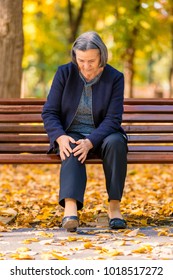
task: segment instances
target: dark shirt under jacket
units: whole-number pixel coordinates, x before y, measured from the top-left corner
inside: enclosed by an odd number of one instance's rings
[[[60,66],[56,73],[46,102],[43,108],[42,115],[44,126],[48,134],[50,141],[50,151],[54,147],[56,147],[56,139],[62,135],[66,135],[66,132],[73,120],[77,110],[80,100],[84,85],[84,83],[79,74],[78,68],[74,63],[70,62],[70,63]],[[108,64],[104,68],[103,72],[97,83],[92,86],[92,110],[94,122],[96,129],[89,135],[87,137],[92,143],[95,149],[100,144],[105,137],[118,131],[125,133],[121,126],[123,110],[124,90],[124,78],[123,74]]]

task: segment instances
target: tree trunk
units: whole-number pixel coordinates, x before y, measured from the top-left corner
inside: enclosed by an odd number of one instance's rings
[[[126,57],[124,64],[124,68],[125,82],[125,95],[130,98],[133,98],[133,89],[134,71],[134,64],[135,50],[132,46],[130,49],[130,47],[126,49],[126,53],[125,57]]]
[[[86,5],[88,1],[86,0],[82,0],[81,4],[76,16],[75,15],[73,12],[73,3],[72,5],[71,0],[68,0],[68,7],[69,23],[70,31],[69,42],[70,44],[74,42],[76,38],[79,27],[82,20]]]
[[[0,0],[0,61],[1,59],[0,68],[0,98],[11,98],[20,97],[21,89],[22,66],[23,46],[23,37],[22,18],[22,14],[23,0]]]
[[[124,56],[125,58],[125,71],[124,69],[125,75],[125,95],[130,98],[133,98],[133,87],[135,70],[134,69],[134,62],[136,50],[136,46],[135,46],[139,30],[139,26],[138,21],[134,27],[133,27],[131,35],[127,43],[126,51]],[[142,0],[136,0],[136,4],[134,7],[134,14],[138,15],[140,12],[140,8],[141,4],[140,1]]]
[[[170,97],[173,97],[173,21],[171,21],[171,28],[170,26],[171,32],[171,63],[169,75],[169,83],[170,93]],[[173,6],[171,6],[171,15],[173,18]]]

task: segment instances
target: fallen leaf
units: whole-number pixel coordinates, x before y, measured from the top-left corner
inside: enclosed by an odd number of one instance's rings
[[[15,209],[10,208],[6,209],[4,208],[0,208],[0,222],[3,224],[8,224],[14,220],[17,214],[17,211],[13,210]]]
[[[14,253],[16,254],[11,254],[10,257],[17,260],[34,260],[34,259],[31,255],[23,253]]]
[[[94,245],[90,242],[86,242],[85,244],[84,242],[84,247],[85,249],[89,249],[93,247]]]
[[[20,243],[27,244],[31,244],[33,242],[39,242],[39,239],[35,238],[31,238],[29,239],[24,240]]]
[[[20,247],[19,249],[18,247],[16,251],[19,252],[27,252],[31,250],[30,248],[24,247]]]
[[[130,237],[134,237],[137,236],[138,232],[139,232],[139,228],[136,229],[131,231],[129,231],[126,235]]]
[[[146,245],[143,245],[140,247],[136,249],[132,250],[132,253],[148,253],[152,251],[153,249],[154,248],[150,245],[148,244],[144,244]]]

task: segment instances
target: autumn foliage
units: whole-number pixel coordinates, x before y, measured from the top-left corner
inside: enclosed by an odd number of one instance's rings
[[[51,228],[61,226],[61,221],[63,213],[63,209],[58,204],[59,178],[59,165],[0,165],[0,224],[1,230],[6,229],[28,228],[33,227],[40,228]],[[123,215],[128,223],[128,227],[142,227],[160,225],[170,225],[173,221],[173,166],[169,165],[161,165],[129,165],[124,194],[121,205]],[[103,171],[101,165],[87,165],[87,170],[88,178],[85,196],[84,208],[79,212],[80,222],[80,226],[89,226],[94,227],[96,226],[107,227],[107,194],[105,188],[105,184]]]

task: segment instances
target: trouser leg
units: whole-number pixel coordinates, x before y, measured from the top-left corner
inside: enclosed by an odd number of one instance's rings
[[[83,206],[84,193],[85,191],[87,178],[86,177],[86,169],[85,164],[82,164],[79,160],[78,162],[78,157],[73,156],[71,153],[70,157],[66,157],[66,159],[62,162],[60,172],[60,185],[59,200],[59,204],[64,207],[65,207],[65,198],[71,198],[76,200],[77,202],[77,209],[80,210]],[[76,140],[80,139],[81,138],[80,134],[68,134]],[[71,144],[72,148],[75,147],[75,144]]]
[[[121,133],[114,133],[105,138],[101,146],[101,156],[103,160],[103,167],[105,175],[107,192],[108,194],[108,200],[121,200],[123,192],[125,181],[127,169],[127,141]]]

